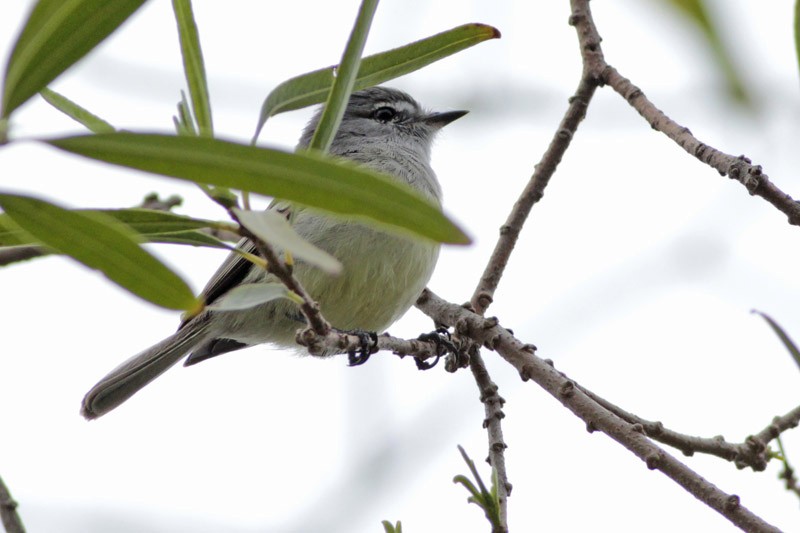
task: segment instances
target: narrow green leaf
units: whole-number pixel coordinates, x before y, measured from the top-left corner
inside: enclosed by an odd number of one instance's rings
[[[798,63],[798,69],[800,72],[800,0],[795,0],[794,13],[794,37],[796,56]]]
[[[337,259],[326,252],[318,248],[297,234],[284,216],[272,210],[262,211],[248,211],[233,209],[242,224],[262,240],[283,250],[288,251],[298,258],[328,273],[336,275],[342,271],[342,265]]]
[[[797,346],[783,329],[767,314],[753,309],[752,312],[758,314],[767,322],[786,348],[798,366],[800,368],[800,351]]]
[[[500,32],[493,27],[481,24],[466,24],[398,48],[363,58],[352,90],[358,90],[376,85],[409,73],[484,41],[500,37]],[[333,74],[335,67],[327,67],[292,78],[278,85],[267,97],[262,106],[257,128],[252,142],[254,143],[268,118],[277,114],[324,102],[329,92],[334,78]]]
[[[340,214],[381,223],[389,229],[400,229],[443,243],[468,244],[469,238],[434,205],[404,183],[348,162],[310,153],[295,154],[213,139],[119,132],[115,133],[58,138],[46,142],[64,150],[102,161],[195,182],[232,188],[275,197]]]
[[[207,307],[207,309],[219,311],[230,311],[248,309],[268,302],[280,298],[289,298],[289,291],[283,284],[276,282],[270,283],[255,283],[238,285],[229,291],[223,296]]]
[[[81,213],[65,209],[38,199],[20,195],[0,194],[0,206],[10,218],[24,230],[46,245],[72,257],[90,268],[99,270],[111,280],[139,297],[165,308],[181,310],[196,310],[198,303],[187,284],[176,274],[138,244],[135,233],[112,218],[98,213]]]
[[[474,484],[466,476],[462,475],[457,475],[453,477],[453,482],[457,484],[461,484],[471,493],[473,498],[480,499],[480,492]]]
[[[327,98],[326,104],[308,148],[312,150],[327,152],[341,121],[360,66],[361,58],[372,21],[378,4],[378,0],[362,0],[354,26],[344,51],[340,64],[332,74],[334,77],[333,84]]]
[[[176,133],[180,136],[198,136],[197,128],[190,112],[185,93],[181,90],[181,100],[178,104],[178,117],[173,117],[173,121],[176,129]],[[201,189],[207,196],[219,204],[228,207],[233,207],[238,205],[238,198],[235,193],[228,189],[223,187],[208,187],[201,184],[198,184]],[[210,108],[209,113],[208,133],[203,135],[209,137],[213,137],[213,133],[210,118]],[[203,83],[205,83],[205,76],[203,72]],[[206,92],[206,103],[208,103],[207,98],[207,89]]]
[[[6,215],[0,213],[0,247],[5,247],[26,246],[36,242],[35,238],[23,230]]]
[[[109,123],[95,115],[59,93],[45,87],[41,90],[40,94],[47,102],[60,111],[84,126],[91,131],[95,133],[109,133],[117,130]]]
[[[176,244],[232,250],[232,246],[225,242],[204,232],[195,230],[187,231],[149,234],[142,237],[149,243]]]
[[[460,483],[471,492],[472,496],[468,498],[468,503],[474,503],[483,509],[487,518],[492,525],[494,530],[501,525],[499,502],[497,494],[497,471],[493,466],[492,471],[492,487],[488,491],[482,480],[473,461],[468,456],[463,448],[458,444],[458,448],[463,458],[467,464],[474,478],[478,484],[479,489],[467,478],[463,475],[459,475],[454,478],[454,482]]]
[[[208,88],[201,47],[190,0],[173,0],[172,4],[178,26],[180,42],[185,74],[192,102],[192,107],[200,135],[209,137],[213,136],[213,127]]]
[[[394,526],[388,520],[384,520],[380,523],[383,525],[385,533],[402,533],[402,523],[398,520]]]
[[[482,480],[478,471],[474,463],[463,448],[458,444],[458,448],[464,460],[467,464],[470,470],[480,489],[480,494],[488,494],[486,487]]]
[[[113,218],[129,226],[138,233],[147,234],[165,233],[207,228],[214,228],[235,231],[237,227],[231,223],[195,218],[166,211],[138,208],[131,208],[127,209],[107,209],[93,210]]]
[[[674,8],[699,28],[708,47],[715,59],[715,65],[725,80],[729,95],[740,104],[749,105],[752,100],[729,47],[725,43],[709,13],[706,0],[661,0]]]
[[[193,230],[187,231],[140,235],[146,243],[161,244],[172,244],[221,249],[234,251],[234,247],[229,244],[201,231]],[[6,266],[18,262],[40,257],[45,257],[58,252],[42,245],[30,245],[4,246],[0,247],[0,266]],[[37,240],[20,230],[20,233],[24,233],[31,243]]]
[[[116,0],[112,2],[105,0],[39,0],[33,8],[15,44],[6,68],[2,99],[2,118],[8,117],[13,111],[42,89],[106,38],[143,4],[145,0]]]
[[[102,216],[107,216],[125,224],[138,233],[143,235],[172,233],[205,228],[216,228],[235,231],[235,227],[228,223],[193,218],[164,211],[137,208],[124,209],[74,210],[80,214],[86,214],[90,216],[94,213],[98,213]],[[37,244],[30,235],[20,229],[12,223],[7,215],[0,214],[0,247]]]
[[[189,108],[185,93],[181,90],[181,100],[177,103],[178,112],[178,116],[173,118],[176,128],[177,134],[182,135],[187,135],[194,136],[198,134]]]

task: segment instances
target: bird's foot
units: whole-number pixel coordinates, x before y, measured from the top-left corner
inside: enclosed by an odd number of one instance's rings
[[[450,332],[445,328],[440,327],[433,332],[423,334],[418,337],[418,341],[433,342],[436,346],[436,359],[431,363],[420,359],[414,358],[415,364],[419,370],[428,370],[434,367],[438,363],[440,358],[449,353],[458,354],[458,350],[451,340]]]
[[[358,366],[364,364],[369,358],[371,354],[377,352],[377,342],[378,340],[376,332],[360,330],[352,330],[348,331],[342,331],[342,333],[357,336],[360,341],[360,348],[357,350],[348,351],[348,366]]]

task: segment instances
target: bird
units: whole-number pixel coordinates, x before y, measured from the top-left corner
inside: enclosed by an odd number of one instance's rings
[[[342,272],[335,277],[299,260],[295,263],[294,274],[312,298],[318,302],[323,316],[339,331],[382,332],[403,315],[414,303],[430,279],[438,258],[439,245],[433,241],[385,231],[362,221],[292,205],[292,226],[301,237],[337,258],[343,265]],[[304,327],[304,318],[295,304],[287,299],[277,299],[248,309],[238,310],[205,310],[193,317],[185,318],[175,333],[129,359],[111,371],[89,390],[81,403],[81,414],[90,421],[116,408],[183,358],[188,366],[225,353],[264,343],[300,350],[295,340],[297,330]],[[377,86],[352,92],[339,127],[330,146],[330,154],[383,173],[407,185],[441,208],[442,190],[429,161],[433,139],[442,127],[465,115],[467,111],[432,112],[424,108],[407,93],[393,88]],[[274,276],[235,253],[230,253],[202,291],[201,297],[208,306],[239,284],[275,282]],[[296,149],[303,150],[309,146],[323,110],[320,106],[302,133]],[[255,245],[245,238],[237,247],[257,254]],[[286,202],[274,201],[270,209],[286,208]]]

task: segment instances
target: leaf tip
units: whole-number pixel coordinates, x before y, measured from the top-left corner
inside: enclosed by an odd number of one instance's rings
[[[466,26],[471,26],[482,31],[485,35],[486,39],[498,39],[502,37],[500,30],[493,26],[481,23],[473,23]]]
[[[463,245],[471,245],[473,241],[471,237],[459,227],[453,224],[452,230],[446,239],[441,240],[446,244],[465,246]]]

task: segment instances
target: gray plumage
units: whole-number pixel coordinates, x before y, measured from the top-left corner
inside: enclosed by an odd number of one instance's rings
[[[412,305],[430,278],[438,256],[439,247],[435,243],[388,233],[352,220],[324,215],[317,211],[294,207],[294,229],[308,241],[336,257],[345,267],[339,276],[331,276],[300,261],[296,263],[294,273],[312,297],[320,303],[322,312],[335,328],[342,330],[357,329],[380,332],[402,316]],[[284,298],[248,309],[237,311],[206,311],[182,324],[176,333],[125,362],[100,380],[83,398],[81,413],[88,419],[96,418],[115,408],[188,354],[186,366],[243,347],[264,343],[297,348],[294,339],[297,330],[303,326],[303,319],[295,304]],[[389,88],[373,87],[352,94],[329,152],[391,175],[408,184],[439,205],[441,198],[440,186],[430,165],[430,148],[436,131],[467,112],[428,113],[406,93]],[[230,254],[201,293],[210,304],[238,284],[271,281],[273,277],[235,254]],[[298,148],[309,145],[322,110],[313,117],[302,134]],[[244,240],[239,246],[254,251],[253,243]]]

